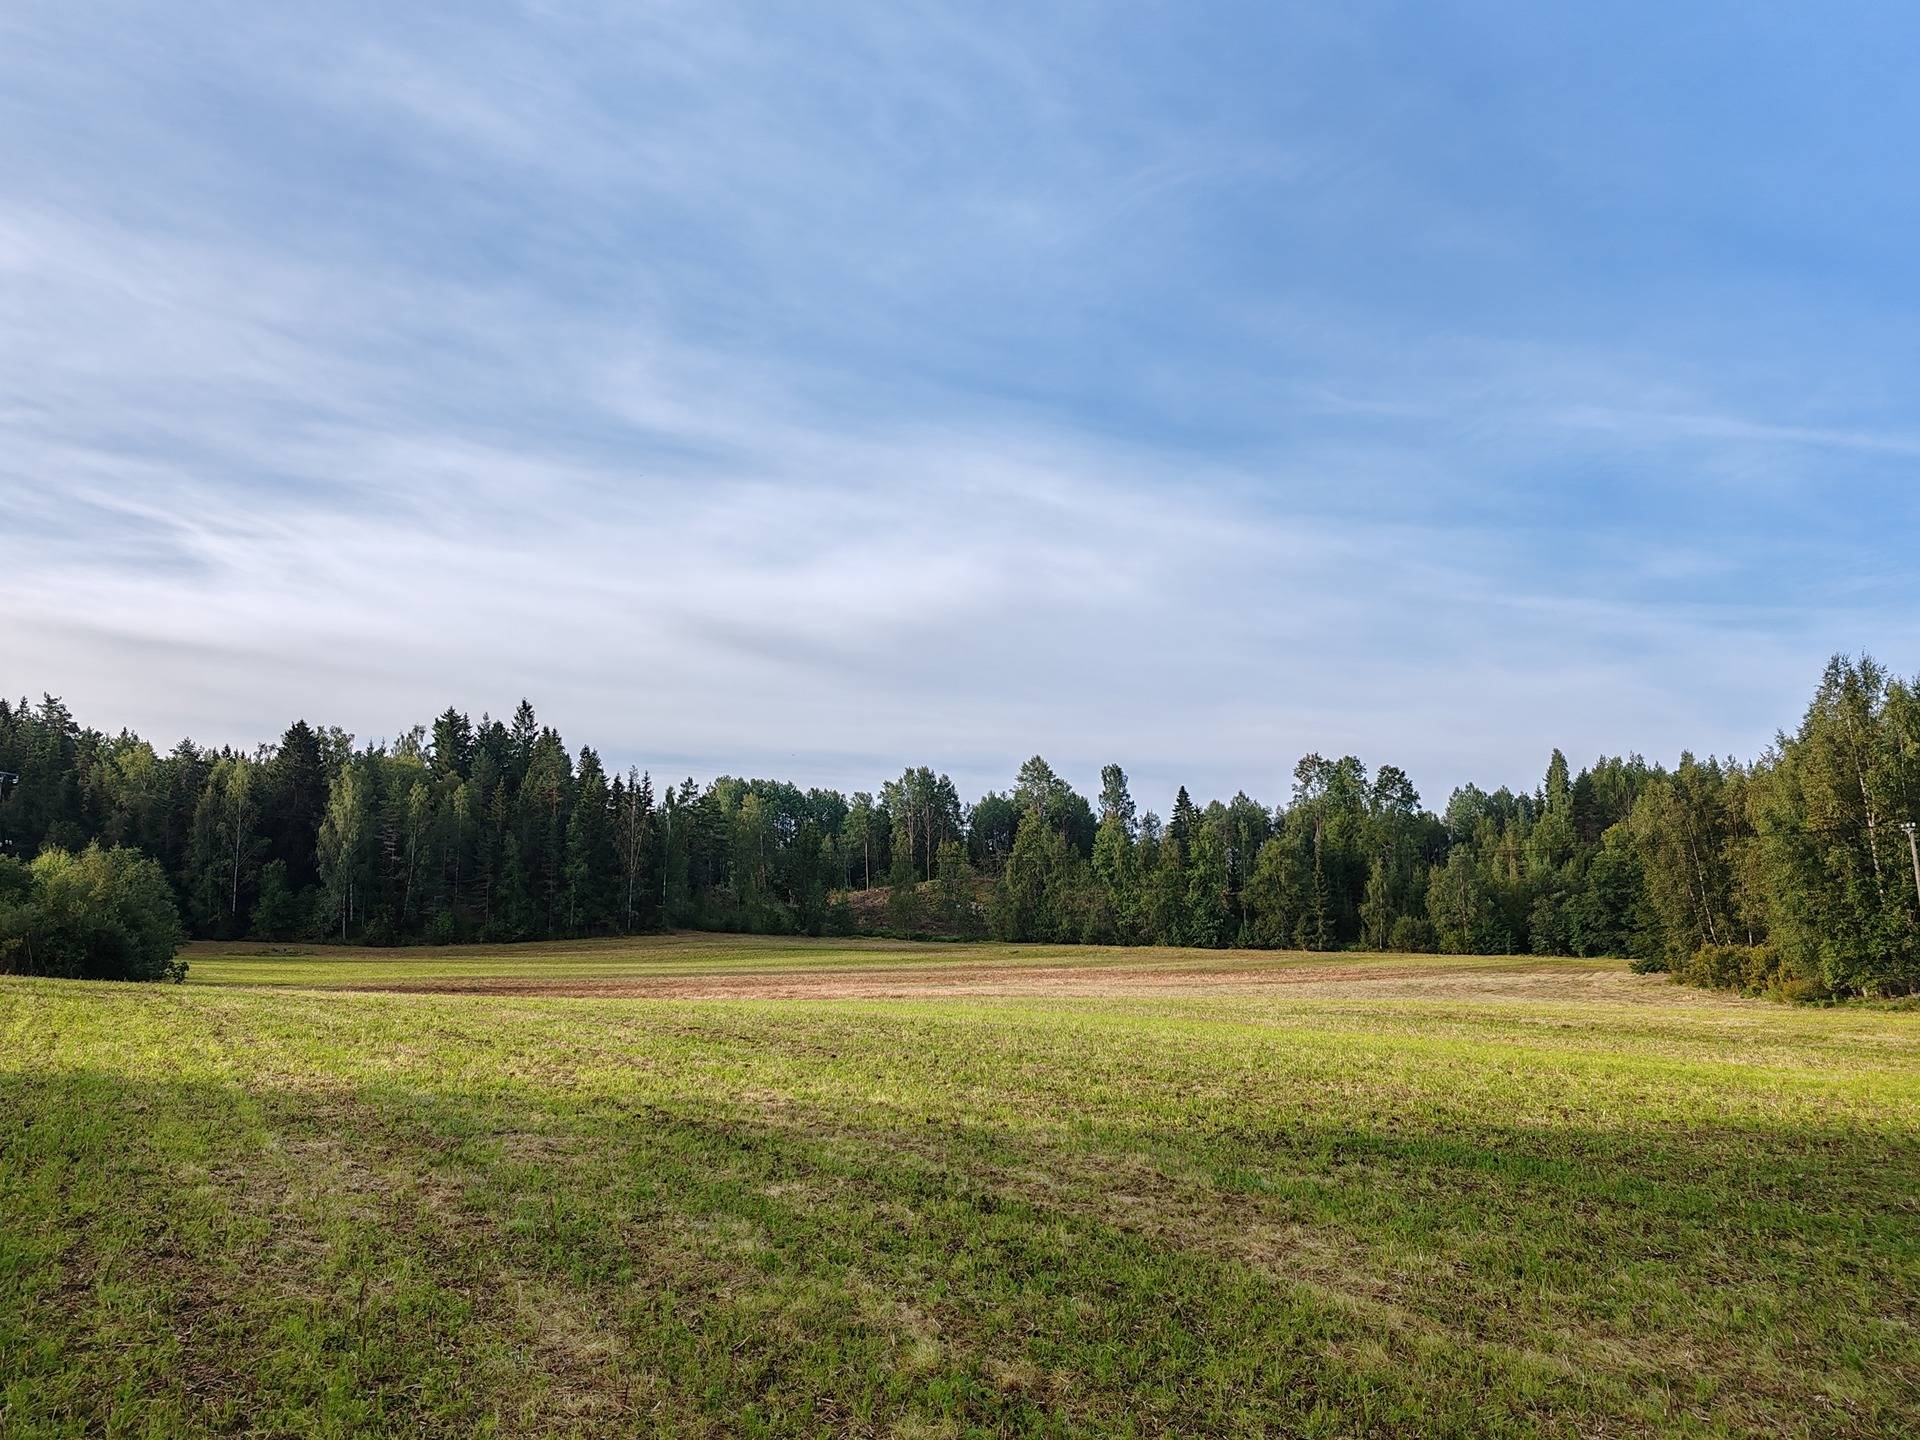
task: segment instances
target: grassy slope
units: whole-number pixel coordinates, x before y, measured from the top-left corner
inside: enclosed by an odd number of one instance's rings
[[[0,1433],[1203,1434],[1911,1434],[1920,1429],[1920,1019],[1741,1002],[1631,978],[1562,999],[1466,987],[1416,996],[1267,988],[1163,997],[700,1002],[332,992],[303,987],[415,974],[698,973],[936,961],[958,949],[713,940],[527,952],[343,952],[302,959],[199,955],[184,989],[0,980]],[[1590,977],[1592,965],[1497,961],[1484,970]],[[1072,951],[1077,965],[1164,963],[1170,955]]]

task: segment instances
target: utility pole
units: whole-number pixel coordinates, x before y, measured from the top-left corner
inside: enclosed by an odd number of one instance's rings
[[[1916,822],[1909,820],[1901,825],[1909,840],[1916,887],[1916,896],[1920,899],[1920,839],[1916,839]]]

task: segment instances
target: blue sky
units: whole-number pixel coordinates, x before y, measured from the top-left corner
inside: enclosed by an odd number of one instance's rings
[[[1797,715],[1828,652],[1869,648],[1903,673],[1920,669],[1920,246],[1920,18],[1909,6],[1169,5],[125,5],[13,0],[0,27],[0,690],[62,693],[86,721],[213,743],[271,738],[296,713],[384,737],[451,704],[503,713],[524,694],[573,741],[665,774],[765,773],[851,788],[929,762],[976,794],[1037,749],[1085,788],[1116,758],[1162,812],[1173,786],[1278,799],[1308,749],[1402,764],[1436,807],[1459,781],[1534,785],[1550,750],[1754,753]]]

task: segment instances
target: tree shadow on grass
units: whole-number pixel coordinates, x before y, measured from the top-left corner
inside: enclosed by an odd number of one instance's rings
[[[1280,1127],[1146,1125],[1043,1135],[909,1117],[884,1106],[775,1101],[627,1103],[616,1093],[432,1088],[375,1082],[312,1087],[135,1081],[102,1070],[0,1074],[0,1411],[20,1436],[139,1426],[154,1433],[536,1434],[1501,1435],[1620,1433],[1907,1434],[1920,1419],[1912,1337],[1920,1253],[1912,1212],[1913,1146],[1871,1131],[1749,1128],[1707,1136],[1487,1123],[1452,1135],[1303,1123]]]

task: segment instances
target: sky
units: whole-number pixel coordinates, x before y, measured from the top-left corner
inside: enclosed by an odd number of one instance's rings
[[[15,0],[0,8],[0,693],[62,696],[85,724],[251,747],[301,715],[375,740],[455,707],[506,715],[523,695],[572,742],[661,775],[755,774],[857,789],[924,762],[975,796],[1037,751],[1088,792],[1111,760],[1162,814],[1174,787],[1279,802],[1308,750],[1403,766],[1436,809],[1456,784],[1537,786],[1550,752],[1755,755],[1801,712],[1828,654],[1869,650],[1901,674],[1920,670],[1919,12],[1908,4],[836,3],[155,5]]]

